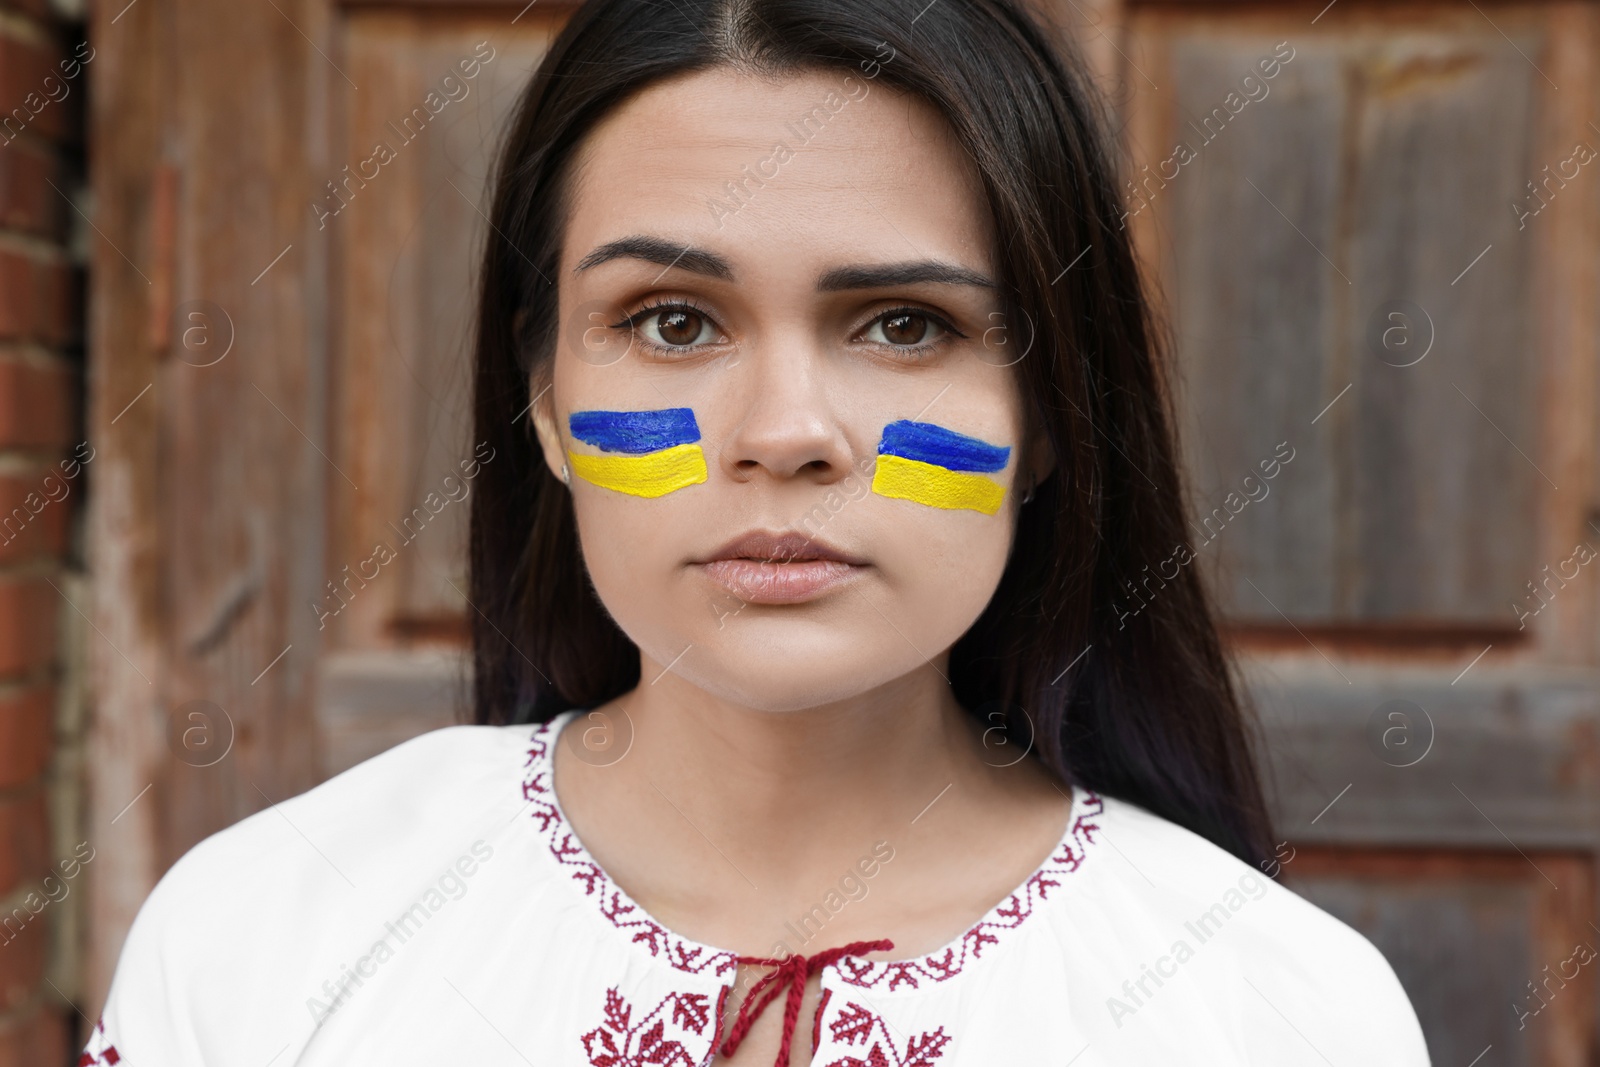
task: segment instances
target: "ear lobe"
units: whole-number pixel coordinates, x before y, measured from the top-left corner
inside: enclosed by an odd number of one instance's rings
[[[1029,452],[1027,468],[1031,475],[1031,484],[1036,487],[1040,484],[1055,470],[1056,462],[1054,451],[1047,437],[1041,434],[1034,439]]]
[[[566,458],[561,435],[556,425],[550,387],[544,385],[537,394],[537,399],[531,403],[527,418],[532,422],[546,465],[555,477],[561,478],[561,471],[566,465]]]

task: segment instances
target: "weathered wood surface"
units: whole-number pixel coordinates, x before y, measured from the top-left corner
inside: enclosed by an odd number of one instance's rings
[[[98,852],[90,873],[90,955],[83,1000],[100,1004],[128,923],[158,876],[198,839],[317,781],[310,689],[316,642],[312,616],[289,609],[321,582],[325,465],[326,253],[308,223],[303,197],[326,168],[322,141],[330,95],[348,88],[311,40],[327,41],[327,9],[315,0],[244,6],[200,0],[146,0],[138,5],[94,5],[89,36],[99,51],[90,127],[95,233],[92,237],[89,438],[98,450],[88,541],[94,581],[89,801],[85,833]],[[231,750],[212,767],[182,740],[185,728],[211,729],[211,744],[223,745],[231,721]],[[208,724],[179,718],[196,699],[215,705]],[[215,361],[231,329],[232,349]]]
[[[1592,483],[1594,463],[1579,454],[1593,438],[1595,346],[1592,326],[1594,197],[1581,170],[1538,216],[1518,220],[1510,202],[1582,140],[1600,143],[1579,112],[1594,101],[1592,63],[1567,54],[1595,36],[1592,15],[1566,5],[1496,6],[1493,24],[1471,8],[1335,9],[1314,27],[1295,10],[1136,8],[1129,51],[1136,68],[1128,168],[1143,197],[1129,202],[1146,257],[1160,272],[1180,353],[1186,438],[1201,517],[1215,512],[1213,565],[1231,615],[1246,620],[1474,625],[1517,629],[1516,601],[1586,533],[1581,487]],[[1223,506],[1281,441],[1297,456],[1260,502]],[[1561,607],[1569,625],[1593,624],[1593,594],[1581,592]],[[1256,68],[1281,42],[1295,53],[1269,80]]]
[[[475,455],[470,435],[471,327],[478,254],[487,225],[488,175],[505,117],[558,28],[558,20],[536,9],[512,22],[504,13],[449,16],[418,11],[360,11],[347,19],[342,33],[350,76],[361,86],[341,115],[333,158],[335,186],[307,199],[333,243],[335,262],[334,457],[349,479],[329,484],[333,518],[328,575],[337,587],[324,587],[317,603],[327,612],[331,639],[339,648],[386,648],[420,639],[460,640],[464,636],[466,533],[472,483],[459,464]]]
[[[319,782],[326,774],[313,694],[322,657],[343,647],[390,649],[459,633],[465,498],[434,511],[427,498],[465,449],[465,330],[484,181],[498,123],[561,17],[510,6],[406,13],[344,12],[322,0],[291,0],[244,9],[214,0],[146,0],[92,12],[97,80],[91,126],[96,235],[93,246],[89,438],[99,450],[88,540],[95,581],[89,837],[99,851],[90,891],[86,1003],[100,1003],[128,924],[161,873],[199,839]],[[390,120],[402,121],[481,39],[498,51],[461,99],[453,99],[375,180],[342,187],[356,198],[332,220],[319,212]],[[420,506],[428,519],[393,571],[372,582],[331,627],[318,609],[334,580],[371,553],[373,532]],[[395,718],[371,736],[395,743],[426,725]],[[327,734],[337,764],[347,737]],[[334,663],[332,708],[345,700]]]
[[[1410,998],[1428,1040],[1432,1063],[1467,1065],[1493,1047],[1481,1062],[1512,1066],[1588,1067],[1588,1034],[1593,1024],[1596,959],[1589,954],[1600,947],[1600,937],[1589,925],[1595,871],[1587,857],[1565,853],[1413,853],[1302,848],[1285,867],[1285,880],[1291,887],[1380,944]]]

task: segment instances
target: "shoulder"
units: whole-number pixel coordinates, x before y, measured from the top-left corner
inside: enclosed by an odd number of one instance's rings
[[[206,838],[187,851],[159,880],[137,912],[117,961],[103,1019],[106,1033],[124,1058],[176,1064],[229,1062],[226,1049],[251,1027],[252,1002],[275,1002],[325,965],[315,958],[321,946],[344,941],[354,918],[384,913],[391,899],[460,862],[475,864],[494,852],[488,841],[522,806],[521,776],[534,726],[496,727],[462,725],[438,729],[408,740],[298,795],[281,800]],[[208,1033],[206,1028],[226,1019],[229,1032]]]
[[[302,793],[278,801],[259,793],[268,806],[197,843],[167,871],[150,897],[183,900],[199,894],[209,896],[224,882],[242,889],[265,868],[283,873],[283,878],[298,879],[313,871],[338,879],[341,861],[362,873],[368,865],[385,863],[396,853],[397,835],[423,846],[440,833],[452,831],[474,812],[521,798],[516,786],[518,766],[526,760],[532,726],[501,727],[457,725],[426,732],[380,753]]]
[[[1414,1010],[1390,963],[1365,936],[1277,881],[1204,838],[1127,801],[1098,796],[1086,821],[1082,891],[1119,918],[1119,927],[1146,932],[1139,959],[1129,958],[1129,975],[1118,973],[1106,998],[1106,1015],[1122,1019],[1185,1001],[1206,1001],[1219,1018],[1233,1018],[1246,1034],[1244,1047],[1275,1048],[1267,1034],[1310,1035],[1314,1044],[1364,1054],[1369,1064],[1427,1065],[1427,1049]],[[1284,846],[1276,863],[1293,875],[1292,849]]]

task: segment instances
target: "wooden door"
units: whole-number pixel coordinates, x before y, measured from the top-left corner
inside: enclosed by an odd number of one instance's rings
[[[1301,5],[1134,4],[1125,8],[1118,77],[1126,95],[1127,209],[1143,258],[1159,282],[1178,353],[1186,460],[1197,493],[1193,541],[1218,590],[1266,729],[1280,835],[1299,858],[1285,866],[1286,882],[1368,935],[1385,951],[1414,1000],[1436,1064],[1590,1064],[1596,1057],[1593,969],[1574,962],[1600,943],[1595,907],[1600,639],[1597,495],[1596,246],[1600,166],[1596,105],[1597,13],[1590,4],[1372,4]]]
[[[1176,335],[1198,555],[1217,583],[1263,724],[1288,883],[1373,937],[1407,985],[1439,1065],[1582,1064],[1597,1058],[1592,970],[1553,981],[1580,942],[1600,946],[1594,899],[1600,816],[1600,565],[1574,564],[1579,543],[1600,545],[1595,270],[1600,163],[1578,162],[1577,144],[1600,145],[1594,67],[1600,48],[1594,7],[1576,3],[1291,4],[1035,0],[1086,52],[1121,114],[1131,226]],[[565,15],[551,2],[143,0],[95,7],[90,36],[105,55],[91,123],[95,199],[90,432],[101,457],[90,536],[96,588],[90,838],[96,845],[85,1003],[99,1003],[131,915],[163,870],[197,840],[414,734],[456,721],[465,703],[463,529],[470,490],[465,330],[494,130]],[[172,740],[198,720],[224,760]]]
[[[98,854],[89,879],[85,978],[74,999],[88,1010],[102,1002],[129,923],[158,877],[198,840],[417,733],[457,721],[463,710],[462,540],[468,491],[464,313],[476,265],[485,177],[502,117],[571,7],[560,2],[331,4],[325,0],[146,0],[93,7],[89,36],[101,52],[90,134],[97,236],[92,252],[90,439],[101,452],[89,536],[95,593],[86,831]],[[394,556],[374,563],[380,541]]]
[[[332,774],[415,734],[466,718],[466,537],[473,473],[494,456],[471,440],[470,314],[487,209],[489,168],[507,114],[564,18],[541,9],[456,11],[445,5],[364,5],[346,10],[339,29],[346,70],[363,90],[348,96],[336,137],[346,160],[375,179],[330,191],[325,199],[337,281],[332,288],[331,456],[350,480],[329,483],[329,579],[312,609],[325,624],[317,708],[322,774]]]

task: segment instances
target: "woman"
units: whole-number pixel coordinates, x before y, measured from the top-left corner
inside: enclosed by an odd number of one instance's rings
[[[1272,881],[1292,851],[1273,847],[1239,702],[1195,568],[1152,572],[1187,536],[1156,338],[1125,232],[1101,116],[1081,72],[1011,0],[595,0],[577,11],[526,89],[499,162],[477,324],[478,485],[471,543],[476,723],[425,734],[200,844],[166,875],[135,922],[86,1061],[165,1065],[391,1063],[953,1065],[1162,1062],[1427,1064],[1418,1023],[1390,967],[1365,939]]]

